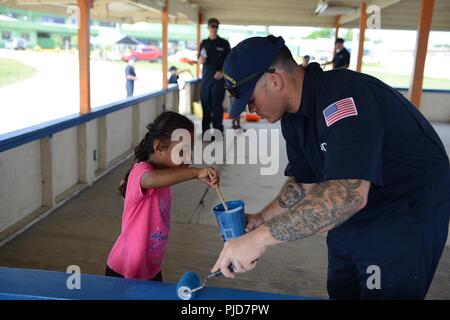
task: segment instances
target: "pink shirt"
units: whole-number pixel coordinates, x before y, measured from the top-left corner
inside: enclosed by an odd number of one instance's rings
[[[142,189],[140,185],[140,180],[144,173],[151,171],[155,169],[152,165],[145,161],[134,164],[128,179],[122,221],[122,230],[107,260],[107,265],[116,272],[122,274],[125,278],[146,280],[155,277],[160,270],[164,255],[169,234],[170,226],[170,217],[171,195],[170,187],[157,188],[151,189]]]

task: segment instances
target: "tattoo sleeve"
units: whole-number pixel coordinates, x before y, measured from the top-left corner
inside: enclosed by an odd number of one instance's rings
[[[304,198],[306,193],[303,184],[297,183],[293,177],[289,177],[282,188],[277,198],[279,206],[285,209],[289,209],[294,207]]]
[[[271,235],[276,239],[282,241],[287,241],[301,239],[312,235],[322,230],[328,230],[338,226],[345,221],[362,208],[365,204],[365,199],[357,189],[361,186],[362,180],[333,180],[320,183],[313,187],[303,199],[297,200],[297,204],[281,214],[273,218],[264,224],[270,228]],[[287,182],[284,189],[293,188],[298,194],[297,199],[301,198],[300,187],[288,186]],[[283,192],[280,192],[280,204],[292,203],[295,201],[287,202],[285,200],[281,201]]]

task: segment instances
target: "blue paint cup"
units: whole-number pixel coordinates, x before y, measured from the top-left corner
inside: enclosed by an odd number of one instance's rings
[[[212,208],[219,226],[221,235],[223,240],[226,241],[231,240],[245,234],[245,228],[247,223],[244,209],[245,203],[240,200],[234,200],[225,202],[229,210],[225,210],[225,209],[222,203]]]

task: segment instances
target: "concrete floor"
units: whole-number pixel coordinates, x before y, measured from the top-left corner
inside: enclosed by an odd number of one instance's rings
[[[129,167],[129,163],[124,163],[89,188],[78,195],[46,218],[12,241],[0,248],[0,266],[30,268],[64,271],[70,265],[78,265],[83,273],[103,274],[107,256],[120,231],[122,208],[122,199],[118,196],[117,187],[124,174]],[[222,243],[215,220],[211,213],[212,206],[218,202],[217,195],[196,181],[190,181],[173,187],[172,227],[168,250],[163,269],[164,281],[177,282],[185,271],[194,271],[204,275],[215,262],[222,247]],[[239,276],[236,280],[215,279],[208,284],[214,286],[236,288],[320,297],[326,297],[327,252],[324,234],[299,241],[284,244],[269,249],[253,271]],[[276,195],[284,180],[283,172],[286,162],[283,147],[279,173],[275,176],[260,176],[258,165],[228,165],[220,167],[222,178],[222,192],[227,199],[239,198],[245,201],[247,212],[256,212]],[[450,247],[447,246],[445,250],[427,298],[432,299],[450,299]],[[436,128],[448,147],[450,143],[450,125],[438,125]]]

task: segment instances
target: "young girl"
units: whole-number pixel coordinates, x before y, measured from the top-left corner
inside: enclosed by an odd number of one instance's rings
[[[147,126],[148,132],[135,150],[135,163],[126,175],[119,189],[125,199],[122,220],[122,230],[107,260],[106,275],[134,279],[157,280],[162,282],[161,267],[170,230],[171,185],[192,179],[197,179],[214,188],[219,185],[219,173],[213,168],[198,168],[175,164],[171,156],[173,147],[181,142],[171,140],[171,133],[177,129],[185,129],[191,132],[193,138],[194,125],[187,117],[174,112],[164,112],[156,118],[154,122]]]

